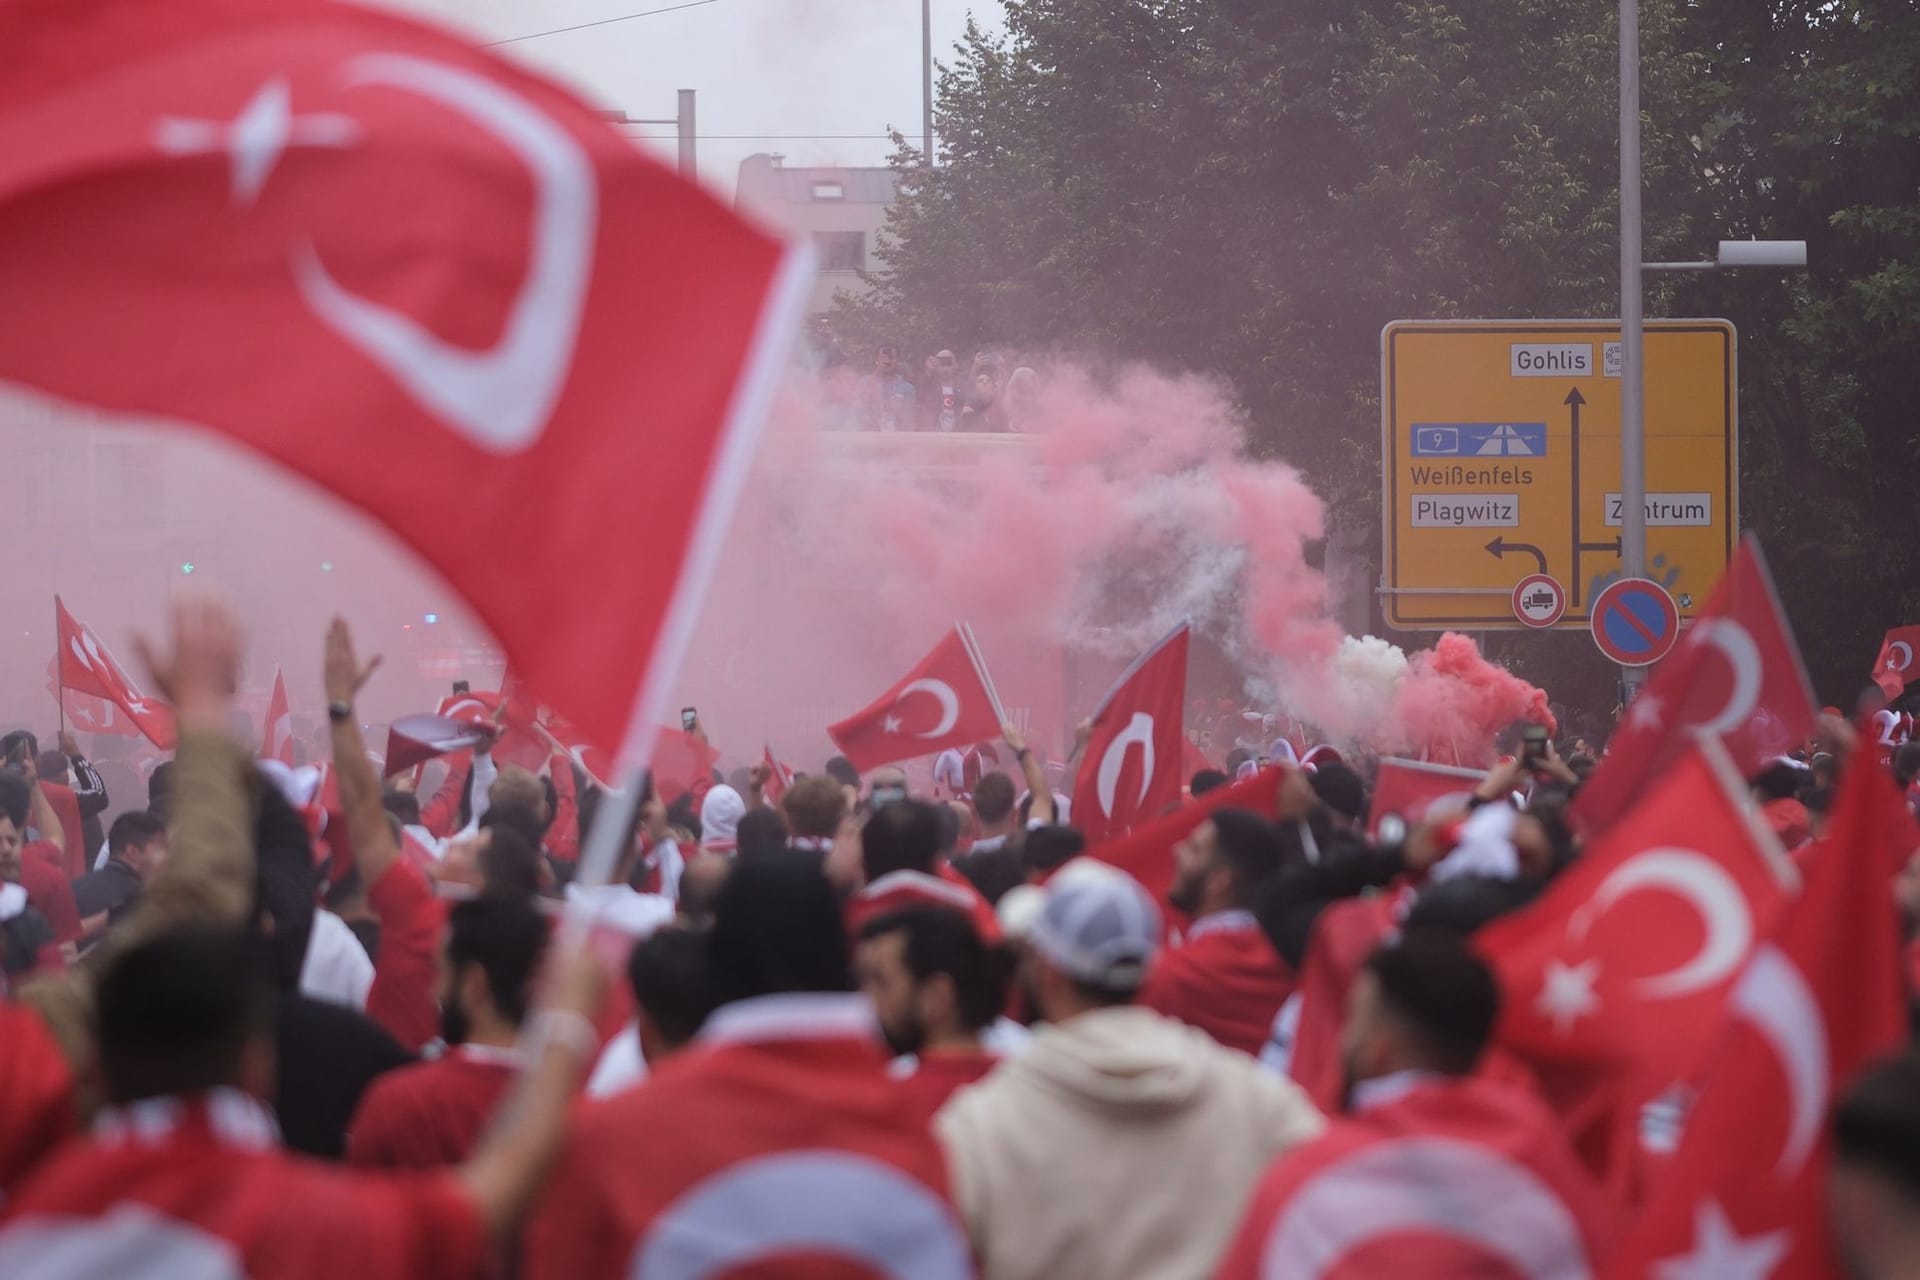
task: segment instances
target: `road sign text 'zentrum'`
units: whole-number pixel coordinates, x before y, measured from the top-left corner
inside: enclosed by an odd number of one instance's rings
[[[1550,626],[1585,629],[1594,596],[1621,574],[1620,329],[1615,321],[1399,321],[1383,331],[1383,561],[1380,587],[1386,624],[1397,629],[1509,629],[1521,626],[1512,602],[1514,586],[1530,574],[1549,575],[1566,586],[1565,610]],[[1738,531],[1736,334],[1730,321],[1666,320],[1646,324],[1646,488],[1648,576],[1672,594],[1684,619],[1702,606],[1732,554]]]

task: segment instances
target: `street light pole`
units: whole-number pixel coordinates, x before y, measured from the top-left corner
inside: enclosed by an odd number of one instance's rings
[[[933,73],[932,37],[931,32],[931,0],[922,0],[923,72],[923,165],[932,166]]]
[[[1621,444],[1621,558],[1624,577],[1646,577],[1645,438],[1644,417],[1645,401],[1642,254],[1642,179],[1638,0],[1619,0],[1620,264],[1620,315],[1622,331]],[[1645,680],[1645,668],[1622,667],[1623,688],[1629,699]]]

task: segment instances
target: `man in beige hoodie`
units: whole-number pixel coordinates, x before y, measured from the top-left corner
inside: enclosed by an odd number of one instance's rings
[[[1260,1173],[1277,1155],[1319,1134],[1324,1120],[1296,1086],[1196,1030],[1134,1004],[1160,936],[1159,909],[1135,881],[1113,868],[1080,858],[1050,881],[1044,910],[1029,936],[1025,976],[1046,1022],[1025,1053],[954,1097],[935,1120],[947,1154],[952,1185],[987,1280],[1051,1277],[1128,1277],[1132,1280],[1190,1280],[1210,1274],[1224,1252]]]

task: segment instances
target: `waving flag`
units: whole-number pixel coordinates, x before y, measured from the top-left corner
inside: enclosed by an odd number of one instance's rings
[[[787,324],[809,283],[804,258],[650,158],[569,92],[437,29],[357,6],[313,0],[181,0],[163,5],[80,0],[0,6],[0,377],[84,403],[201,425],[267,456],[381,520],[469,600],[529,682],[603,748],[636,753],[663,712],[753,446],[757,421],[784,359]]]
[[[1807,738],[1817,720],[1817,708],[1793,635],[1782,610],[1756,540],[1749,534],[1691,628],[1634,699],[1600,763],[1576,795],[1568,813],[1575,824],[1595,833],[1627,812],[1636,795],[1686,750],[1695,730],[1717,737],[1743,778],[1752,776],[1768,760]]]
[[[867,708],[828,728],[828,733],[844,755],[860,771],[972,744],[999,736],[1006,719],[968,627],[957,624],[916,667]]]
[[[1380,760],[1371,794],[1368,818],[1368,835],[1380,840],[1383,826],[1396,819],[1403,828],[1415,827],[1436,813],[1466,808],[1485,775],[1477,771],[1417,761],[1388,757]]]
[[[62,602],[56,597],[59,681],[62,689],[104,700],[118,708],[151,743],[163,750],[172,750],[176,741],[176,729],[172,709],[159,701],[147,698],[97,637],[68,612]]]
[[[1185,622],[1140,657],[1120,678],[1092,717],[1092,731],[1078,772],[1072,802],[1072,815],[1090,843],[1107,840],[1179,803],[1185,779],[1184,706],[1190,629]]]
[[[260,758],[273,759],[291,767],[294,762],[293,742],[288,694],[283,670],[277,667],[269,701],[261,739]]]
[[[1608,1270],[1612,1276],[1759,1276],[1811,1280],[1845,1273],[1829,1237],[1825,1194],[1830,1154],[1827,1117],[1836,1096],[1870,1061],[1899,1049],[1906,1039],[1906,997],[1900,977],[1897,912],[1888,897],[1886,871],[1903,839],[1910,849],[1912,823],[1890,778],[1858,754],[1841,783],[1830,835],[1809,862],[1806,887],[1775,936],[1760,943],[1726,998],[1724,1035],[1668,1176],[1654,1187],[1647,1212]]]
[[[1920,673],[1920,667],[1916,667],[1916,655],[1920,653],[1920,626],[1907,626],[1889,630],[1885,635],[1870,676],[1890,700],[1900,697]]]

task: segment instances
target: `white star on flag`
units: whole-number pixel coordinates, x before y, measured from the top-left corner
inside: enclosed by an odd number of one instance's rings
[[[1557,960],[1548,960],[1542,988],[1534,1007],[1550,1019],[1559,1035],[1567,1035],[1580,1018],[1593,1013],[1599,1008],[1600,1002],[1592,989],[1599,972],[1599,962],[1591,959],[1570,967]]]
[[[1694,1248],[1690,1254],[1656,1263],[1655,1273],[1659,1280],[1765,1280],[1789,1251],[1790,1233],[1783,1230],[1747,1238],[1740,1237],[1717,1202],[1708,1199],[1696,1209]]]
[[[902,728],[902,720],[892,716],[885,716],[883,722],[883,731],[889,734],[898,734]]]
[[[162,117],[155,128],[155,143],[162,152],[172,155],[192,155],[226,151],[232,162],[232,194],[236,204],[251,204],[258,196],[287,146],[346,147],[359,138],[359,124],[349,117],[332,113],[297,116],[291,112],[289,83],[283,76],[265,81],[232,122]]]
[[[1662,725],[1664,710],[1661,698],[1642,692],[1632,702],[1629,712],[1629,722],[1635,729],[1645,729],[1658,730]]]

